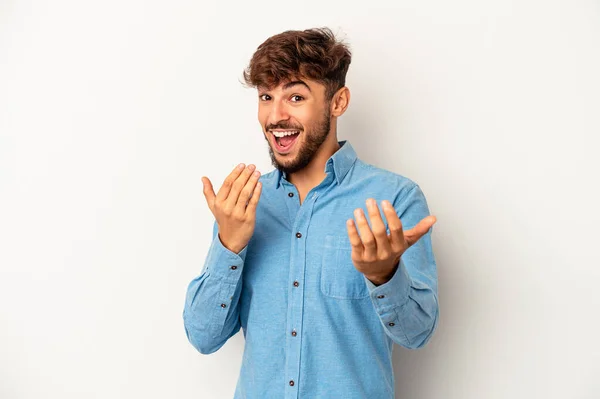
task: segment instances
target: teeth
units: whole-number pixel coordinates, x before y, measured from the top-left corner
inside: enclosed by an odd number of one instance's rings
[[[293,131],[272,131],[273,135],[279,138],[299,133],[299,131],[295,130]]]

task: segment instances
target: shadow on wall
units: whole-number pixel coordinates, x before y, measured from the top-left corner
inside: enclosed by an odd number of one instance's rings
[[[440,307],[440,314],[438,324],[433,336],[424,348],[412,350],[394,344],[393,361],[396,398],[429,399],[436,397],[440,391],[440,384],[448,384],[447,374],[449,370],[466,376],[471,372],[468,353],[476,327],[477,314],[485,311],[485,294],[480,293],[472,294],[476,288],[467,286],[467,282],[471,280],[466,274],[476,267],[475,261],[470,254],[460,226],[460,215],[447,214],[446,217],[432,210],[439,220],[433,228],[432,243],[438,269],[438,292]],[[417,179],[408,172],[401,171],[403,160],[398,158],[397,148],[405,143],[410,146],[411,137],[402,132],[403,121],[407,114],[411,112],[410,108],[393,109],[396,104],[381,104],[376,107],[366,99],[375,94],[374,89],[367,87],[357,87],[355,91],[363,93],[352,98],[351,108],[338,122],[338,140],[349,140],[364,161],[400,174],[418,183]],[[457,384],[465,384],[468,378],[452,382],[453,387],[447,387],[450,393],[464,390]],[[425,192],[429,204],[438,202]],[[386,143],[386,139],[392,139],[394,144]]]
[[[411,350],[394,344],[393,360],[395,379],[396,398],[429,399],[438,395],[441,389],[456,393],[469,388],[458,386],[468,383],[467,375],[475,375],[476,371],[472,369],[473,365],[469,358],[476,337],[478,314],[485,311],[485,294],[466,284],[470,280],[467,271],[474,268],[474,261],[470,256],[459,229],[451,228],[452,223],[448,221],[435,226],[432,236],[432,242],[438,270],[438,284],[439,316],[438,324],[433,336],[425,346],[417,350]],[[450,369],[455,374],[466,376],[457,381],[450,381],[446,377]],[[452,384],[452,386],[440,387],[439,384]]]

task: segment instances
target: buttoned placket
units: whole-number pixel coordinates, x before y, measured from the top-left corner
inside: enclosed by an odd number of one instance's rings
[[[300,359],[304,296],[304,279],[306,263],[306,235],[310,222],[315,201],[318,195],[314,188],[301,205],[297,190],[290,182],[281,182],[286,193],[285,201],[286,201],[292,223],[291,248],[289,272],[288,304],[286,326],[286,351],[285,372],[286,378],[285,399],[297,399],[299,394]]]

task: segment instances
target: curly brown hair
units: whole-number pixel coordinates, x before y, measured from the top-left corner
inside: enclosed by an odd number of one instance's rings
[[[337,39],[328,27],[302,30],[289,30],[273,36],[269,38],[259,46],[253,55],[248,66],[243,73],[243,77],[247,86],[272,88],[290,79],[303,77],[318,81],[326,86],[326,100],[330,100],[338,89],[344,87],[346,75],[351,61],[351,53],[347,45]]]

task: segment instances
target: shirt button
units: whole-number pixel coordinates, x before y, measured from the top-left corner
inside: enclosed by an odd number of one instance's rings
[[[233,270],[236,270],[237,268],[237,266],[233,265],[235,266],[231,266],[232,271]]]
[[[303,235],[299,232],[297,232],[296,235],[297,238],[301,238],[302,236]]]
[[[294,195],[294,193],[290,192],[288,194],[289,197],[293,197]]]
[[[227,305],[224,303],[222,303],[221,306],[223,308],[225,308]]]
[[[290,386],[294,386],[294,381],[292,380],[290,380],[289,383]]]
[[[379,295],[376,297],[380,299],[385,297],[385,295]]]
[[[298,333],[294,330],[292,330],[291,335],[295,337],[297,334]]]
[[[392,322],[391,322],[387,324],[390,326],[394,326],[396,324]]]
[[[298,281],[294,281],[293,284],[295,287],[298,287],[299,285]]]

